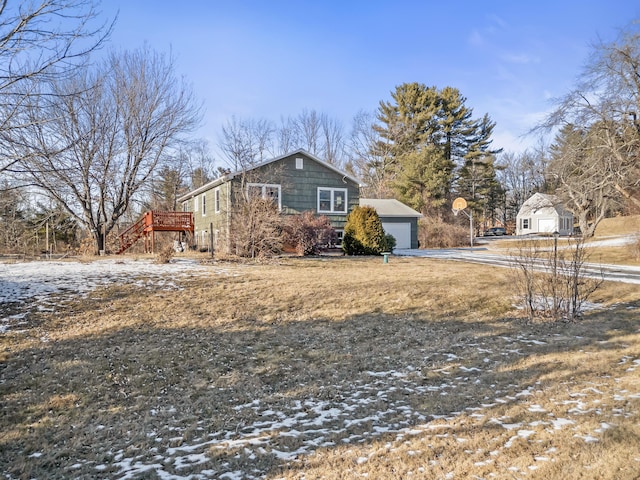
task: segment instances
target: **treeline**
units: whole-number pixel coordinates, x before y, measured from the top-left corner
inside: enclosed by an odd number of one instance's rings
[[[595,44],[588,64],[579,76],[575,88],[557,101],[554,110],[536,129],[542,147],[521,153],[503,152],[492,143],[495,125],[488,112],[476,115],[459,89],[415,82],[399,84],[372,110],[359,112],[348,127],[326,113],[311,109],[280,120],[232,117],[223,125],[215,146],[221,157],[214,159],[207,143],[191,136],[201,120],[200,105],[188,85],[176,75],[173,58],[146,47],[131,51],[105,51],[113,24],[100,18],[91,0],[43,0],[22,5],[7,4],[0,13],[0,94],[0,250],[37,250],[52,243],[78,246],[80,239],[88,235],[96,251],[104,249],[106,239],[147,209],[174,210],[178,196],[202,185],[228,170],[241,170],[299,147],[363,180],[362,196],[398,199],[426,215],[424,246],[451,225],[467,221],[451,214],[452,199],[464,196],[479,228],[495,225],[512,226],[518,209],[533,192],[556,193],[574,213],[584,234],[591,235],[600,219],[614,214],[638,211],[640,184],[640,38],[637,25],[627,28],[614,42]]]

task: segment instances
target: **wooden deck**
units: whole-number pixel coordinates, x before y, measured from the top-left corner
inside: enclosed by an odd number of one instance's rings
[[[137,222],[132,225],[120,235],[120,248],[118,254],[123,253],[141,238],[144,238],[145,253],[153,253],[155,249],[155,232],[166,231],[193,233],[194,229],[193,212],[147,211],[143,215]]]

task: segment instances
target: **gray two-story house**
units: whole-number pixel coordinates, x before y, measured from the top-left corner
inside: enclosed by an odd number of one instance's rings
[[[359,180],[328,163],[303,150],[299,149],[293,152],[267,161],[240,171],[228,173],[179,198],[183,211],[194,212],[194,239],[197,247],[204,248],[224,249],[228,242],[236,205],[241,198],[256,195],[272,199],[282,214],[297,214],[308,211],[327,216],[340,238],[342,234],[348,213],[359,204]]]

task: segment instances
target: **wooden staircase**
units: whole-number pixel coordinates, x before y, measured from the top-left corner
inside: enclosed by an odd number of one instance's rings
[[[120,248],[116,254],[123,253],[141,238],[144,237],[146,253],[153,253],[155,245],[155,232],[160,231],[171,231],[189,233],[193,233],[194,229],[193,213],[191,212],[146,211],[138,221],[126,229],[120,236]]]

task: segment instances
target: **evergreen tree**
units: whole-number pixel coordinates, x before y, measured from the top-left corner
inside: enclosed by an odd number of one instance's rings
[[[501,167],[496,167],[494,154],[501,152],[501,150],[490,150],[491,136],[495,124],[486,114],[481,120],[474,122],[473,135],[467,136],[467,152],[463,159],[463,163],[458,172],[457,183],[457,194],[467,200],[469,207],[477,217],[483,216],[485,221],[488,219],[495,220],[497,208],[504,204],[504,190],[497,177],[496,170]]]
[[[379,254],[387,249],[388,245],[380,219],[374,208],[366,206],[357,206],[348,215],[344,231],[343,242],[343,251],[349,255],[375,255]]]
[[[496,153],[489,150],[490,138],[494,125],[486,114],[480,121],[472,119],[472,110],[465,106],[466,98],[456,89],[448,86],[441,90],[418,83],[404,83],[391,93],[392,101],[380,101],[378,115],[378,122],[374,127],[380,138],[373,150],[387,158],[384,165],[388,172],[386,180],[401,200],[418,210],[425,212],[443,207],[450,199],[456,165],[463,165],[471,151],[481,155]]]

